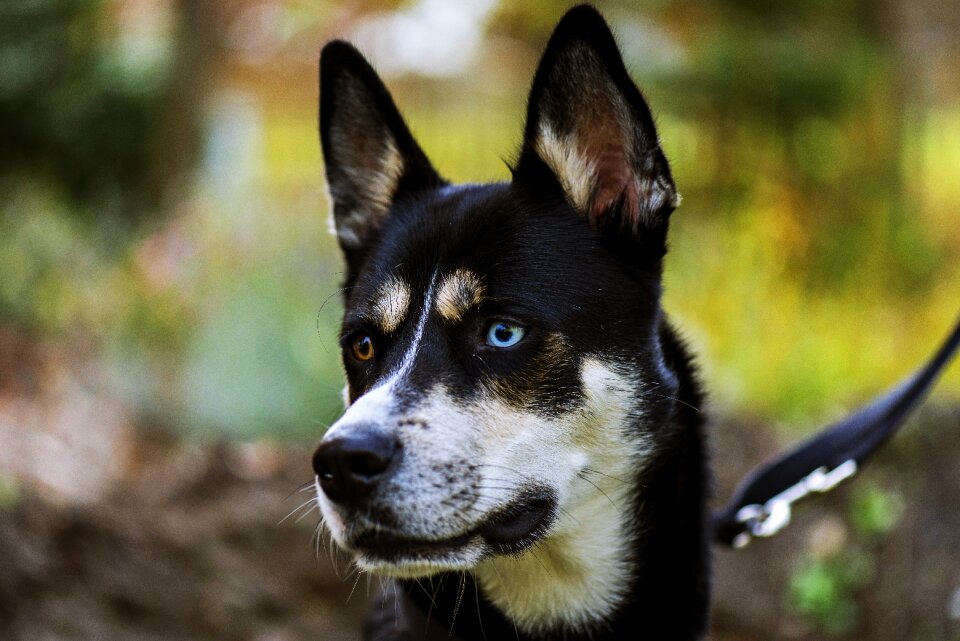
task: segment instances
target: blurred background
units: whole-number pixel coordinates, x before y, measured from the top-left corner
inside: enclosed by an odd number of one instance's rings
[[[318,50],[330,37],[348,38],[370,56],[435,166],[454,181],[503,180],[519,143],[528,84],[543,46],[569,2],[482,0],[263,0],[25,0],[0,4],[0,639],[79,639],[355,639],[368,592],[313,536],[318,514],[308,510],[309,452],[340,411],[341,370],[336,342],[341,264],[326,223],[327,207],[316,125]],[[960,309],[960,4],[950,0],[610,1],[596,3],[615,28],[628,66],[651,104],[684,201],[674,216],[665,299],[697,353],[711,394],[718,500],[754,464],[889,386],[920,363],[947,333]],[[954,363],[919,416],[857,481],[801,511],[790,533],[738,553],[720,552],[711,639],[960,640],[960,367]]]

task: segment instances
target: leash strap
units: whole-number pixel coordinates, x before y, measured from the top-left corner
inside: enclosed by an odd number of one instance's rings
[[[716,541],[737,548],[745,547],[754,537],[768,537],[777,533],[790,523],[793,504],[810,494],[826,492],[856,473],[865,459],[890,438],[927,393],[960,346],[960,320],[953,331],[926,365],[876,400],[837,423],[826,428],[789,451],[762,464],[741,481],[727,505],[714,516],[714,534]]]

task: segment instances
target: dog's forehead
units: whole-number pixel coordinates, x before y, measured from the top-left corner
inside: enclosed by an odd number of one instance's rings
[[[545,311],[546,302],[567,300],[580,289],[596,292],[596,282],[611,282],[608,272],[617,268],[599,251],[594,232],[562,201],[531,204],[507,184],[447,187],[394,208],[349,296],[348,306],[371,308],[390,325],[423,303],[422,294],[436,277],[434,298],[438,313],[452,322],[459,320],[465,309],[485,301],[529,301],[530,311]],[[582,266],[590,263],[591,271],[585,273]]]

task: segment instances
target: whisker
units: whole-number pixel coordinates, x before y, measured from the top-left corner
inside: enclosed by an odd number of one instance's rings
[[[507,491],[518,490],[522,487],[515,485],[504,486],[496,485],[491,485],[484,484],[472,486],[476,489],[487,490],[492,490]]]
[[[472,465],[475,467],[493,467],[506,470],[510,472],[518,475],[522,475],[519,471],[513,468],[506,466],[497,464],[487,463],[476,463]]]
[[[358,568],[357,575],[349,594],[346,600],[346,603],[349,603],[359,582],[361,577],[364,573],[364,571]]]
[[[623,484],[629,483],[626,480],[604,473],[592,468],[588,468],[584,467],[586,468],[582,468],[582,471],[593,474],[596,474],[619,482]]]
[[[299,516],[294,520],[294,523],[300,523],[304,518],[312,513],[315,508],[319,511],[319,503],[314,500],[314,504],[311,506]]]
[[[581,479],[588,483],[598,490],[610,503],[614,508],[619,507],[612,500],[606,492],[595,483],[583,474],[579,473],[576,475]]]
[[[452,617],[450,630],[448,636],[452,636],[457,616],[465,590],[466,582],[466,574],[461,572],[461,579],[459,587],[458,596]]]
[[[312,511],[313,507],[312,506],[317,500],[316,496],[311,498],[305,501],[291,511],[276,524],[281,525],[288,519],[296,513],[304,508],[304,507],[311,506],[300,518],[297,519],[297,522],[304,516]]]
[[[543,561],[537,553],[539,542],[537,542],[531,547],[530,547],[529,551],[532,557],[538,563],[545,574],[549,575],[550,572]]]
[[[400,597],[400,590],[398,585],[394,584],[394,589],[392,590],[394,598],[395,622],[400,620],[399,608],[400,609],[399,603]],[[381,583],[381,591],[382,589],[382,580]]]
[[[314,480],[310,480],[298,486],[288,494],[284,497],[283,501],[289,500],[294,494],[301,493],[310,490],[314,489]]]
[[[325,525],[322,516],[318,521],[311,539],[312,542],[315,542],[317,548],[316,553],[317,561],[319,561],[319,545],[322,534],[323,529]]]
[[[335,543],[331,535],[329,538],[329,546],[328,557],[330,560],[333,567],[335,576],[340,577],[339,564],[339,558],[337,549]]]
[[[318,310],[318,314],[322,312],[325,307],[330,301],[333,297],[354,288],[355,286],[352,285],[339,288],[333,291],[323,302]]]
[[[642,393],[652,395],[662,399],[675,401],[692,409],[698,413],[702,413],[701,409],[691,404],[676,397],[657,393],[648,388]],[[658,387],[662,384],[655,382],[648,383],[654,387]]]
[[[558,511],[559,511],[579,525],[582,524],[580,520],[576,518],[573,514],[561,506],[557,506]]]
[[[431,604],[428,609],[424,631],[424,635],[426,635],[429,629],[431,617],[433,611],[436,606],[436,600],[438,587],[434,586],[433,580],[432,576],[428,578],[429,582],[432,592],[432,596],[430,596],[430,600]]]
[[[413,579],[417,585],[431,601],[431,608],[435,606],[434,596],[431,595],[427,590],[420,579]]]
[[[474,589],[475,599],[477,611],[477,619],[481,632],[482,638],[486,641],[486,637],[482,622],[482,618],[479,601],[479,589],[477,585],[477,579],[475,574],[472,576],[474,584]]]

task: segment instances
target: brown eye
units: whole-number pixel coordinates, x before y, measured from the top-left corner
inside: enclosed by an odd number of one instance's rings
[[[372,339],[367,335],[360,335],[352,341],[352,355],[359,361],[368,361],[373,358],[375,352]]]

